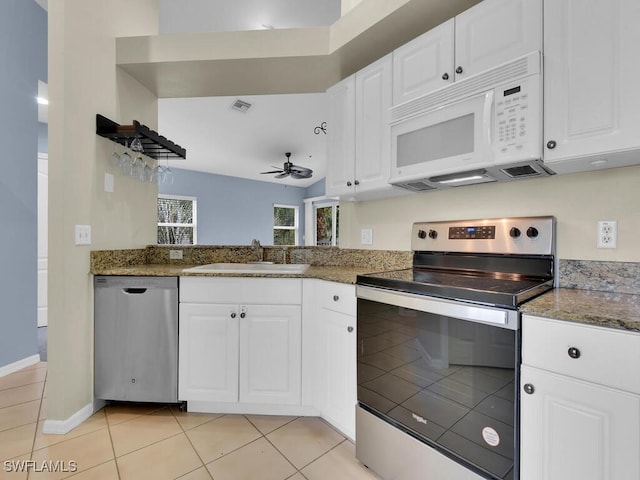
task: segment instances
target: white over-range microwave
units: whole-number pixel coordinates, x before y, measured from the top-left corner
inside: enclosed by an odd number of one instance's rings
[[[542,164],[542,61],[540,51],[525,56],[395,107],[391,108],[392,163],[390,184],[416,191],[549,175],[554,173]]]

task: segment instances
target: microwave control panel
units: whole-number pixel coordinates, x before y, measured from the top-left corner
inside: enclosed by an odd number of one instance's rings
[[[495,89],[495,154],[503,160],[513,155],[517,155],[521,160],[525,152],[532,148],[536,148],[538,141],[534,138],[539,130],[540,113],[539,100],[540,96],[535,84],[540,84],[537,77],[529,77]],[[531,151],[531,157],[540,157],[535,151]]]

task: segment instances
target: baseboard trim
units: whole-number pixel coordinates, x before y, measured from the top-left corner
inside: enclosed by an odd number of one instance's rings
[[[36,354],[17,361],[2,367],[0,367],[0,377],[2,377],[16,372],[22,369],[30,366],[40,362],[40,355]]]
[[[88,404],[65,420],[45,420],[42,431],[46,434],[55,434],[64,435],[82,423],[94,413],[94,402]]]

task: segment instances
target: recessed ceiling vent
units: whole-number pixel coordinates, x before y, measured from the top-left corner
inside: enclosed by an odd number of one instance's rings
[[[232,105],[232,109],[245,113],[251,108],[252,104],[249,103],[245,101],[238,99],[236,99],[234,103]]]

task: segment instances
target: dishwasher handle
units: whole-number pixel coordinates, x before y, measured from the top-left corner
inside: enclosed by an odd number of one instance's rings
[[[126,294],[136,295],[143,294],[147,291],[147,288],[123,288],[122,291]]]

